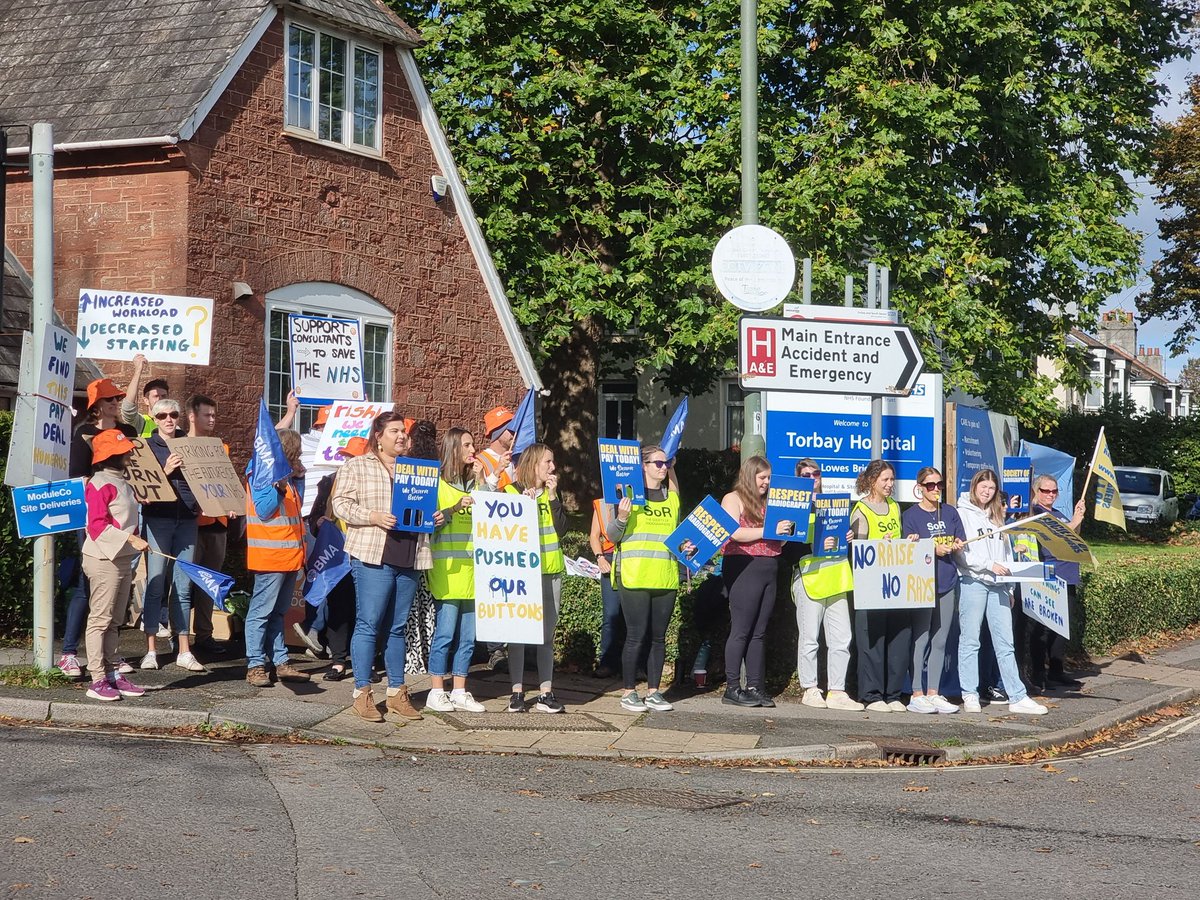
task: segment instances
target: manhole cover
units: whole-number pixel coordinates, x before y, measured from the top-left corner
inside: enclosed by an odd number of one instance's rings
[[[587,802],[605,802],[624,803],[658,808],[688,810],[701,810],[725,807],[749,802],[740,797],[716,794],[703,794],[688,790],[653,789],[637,788],[623,788],[581,795],[577,799]]]
[[[585,713],[542,714],[532,713],[523,714],[469,713],[456,712],[440,714],[442,719],[457,729],[464,731],[543,731],[566,732],[618,732],[617,728],[609,723]]]

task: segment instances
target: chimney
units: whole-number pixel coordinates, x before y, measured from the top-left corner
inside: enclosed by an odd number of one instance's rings
[[[1117,309],[1104,312],[1100,318],[1099,337],[1102,342],[1119,349],[1132,356],[1139,356],[1137,344],[1137,327],[1135,323],[1133,313],[1122,309]]]
[[[1160,348],[1154,347],[1139,347],[1137,357],[1139,362],[1165,377],[1164,363]]]

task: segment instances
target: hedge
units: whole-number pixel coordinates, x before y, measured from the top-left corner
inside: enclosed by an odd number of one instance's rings
[[[1108,653],[1115,643],[1168,631],[1176,631],[1200,621],[1200,560],[1183,557],[1162,557],[1142,564],[1112,564],[1083,573],[1079,593],[1079,612],[1084,619],[1082,631],[1072,629],[1080,638],[1073,642],[1091,654],[1102,655]]]

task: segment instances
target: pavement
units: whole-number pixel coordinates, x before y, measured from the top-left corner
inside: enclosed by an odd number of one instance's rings
[[[312,682],[255,688],[244,682],[245,664],[232,643],[224,654],[198,655],[210,672],[193,674],[169,663],[173,657],[159,653],[165,667],[128,676],[148,690],[145,697],[105,703],[85,697],[86,681],[42,689],[0,683],[0,718],[71,725],[164,728],[228,725],[269,734],[295,733],[306,738],[424,752],[481,752],[603,758],[790,761],[903,758],[956,760],[985,758],[1088,739],[1098,732],[1158,709],[1200,698],[1200,640],[1147,655],[1095,660],[1076,674],[1084,682],[1081,690],[1040,695],[1051,712],[1042,718],[1009,714],[1007,704],[987,706],[978,714],[929,715],[818,710],[800,704],[798,696],[778,696],[776,709],[746,709],[721,703],[722,685],[700,690],[691,685],[675,685],[666,694],[675,711],[630,714],[620,707],[621,683],[568,672],[555,673],[555,694],[568,708],[564,715],[504,713],[511,690],[507,674],[476,667],[467,685],[488,713],[426,713],[421,721],[404,724],[390,716],[384,724],[369,723],[350,713],[352,679],[329,683],[320,679],[328,664],[293,654],[297,666],[313,673]],[[121,649],[132,662],[144,652],[144,637],[126,630],[121,637]],[[0,649],[0,667],[31,664],[31,652],[22,649]],[[430,682],[426,675],[409,675],[406,679],[415,704],[422,707]],[[382,703],[383,685],[376,684],[373,692]],[[537,676],[527,673],[527,687]]]

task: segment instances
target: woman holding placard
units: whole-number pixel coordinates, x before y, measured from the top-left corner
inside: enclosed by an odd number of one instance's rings
[[[775,703],[765,691],[765,634],[775,601],[781,541],[764,539],[764,519],[772,467],[764,457],[753,456],[742,463],[734,489],[721,500],[721,507],[740,523],[725,546],[722,575],[728,592],[731,618],[730,633],[724,650],[728,685],[722,702],[745,707],[774,707]],[[744,663],[746,674],[746,687],[741,687],[741,670]]]
[[[411,704],[405,683],[406,627],[421,576],[417,569],[417,534],[393,530],[397,521],[392,512],[396,460],[407,453],[410,444],[402,414],[387,411],[373,420],[367,453],[345,463],[338,477],[331,503],[335,515],[346,524],[345,552],[350,558],[357,602],[355,623],[351,644],[351,660],[355,684],[352,709],[357,715],[371,722],[385,721],[371,694],[370,680],[379,632],[386,631],[384,657],[387,673],[386,709],[406,721],[419,721],[422,716]]]
[[[632,712],[669,711],[674,708],[663,696],[660,685],[665,659],[665,636],[674,609],[679,580],[679,566],[665,545],[666,538],[678,527],[680,504],[678,491],[670,476],[670,465],[663,450],[657,444],[641,447],[646,504],[635,507],[629,497],[624,497],[612,510],[605,529],[615,547],[613,576],[618,587],[626,629],[622,660],[625,693],[621,701],[622,708]],[[649,651],[646,658],[647,696],[643,699],[637,694],[637,668],[648,641]]]
[[[147,581],[142,619],[143,628],[147,635],[148,649],[140,664],[141,669],[158,669],[156,639],[162,603],[170,585],[174,587],[169,606],[170,619],[178,641],[178,654],[174,664],[191,672],[207,672],[190,650],[191,581],[174,560],[192,561],[197,539],[200,507],[184,475],[182,456],[170,449],[166,441],[176,437],[181,414],[179,403],[171,399],[160,399],[150,409],[157,430],[147,440],[147,445],[153,452],[177,498],[170,501],[147,503],[143,509],[143,520],[151,551],[147,559]]]
[[[453,427],[443,437],[435,530],[432,540],[432,567],[427,574],[427,582],[434,599],[436,617],[429,657],[431,685],[425,709],[442,712],[455,711],[484,712],[485,708],[465,688],[475,641],[475,596],[472,529],[472,492],[482,477],[482,463],[476,456],[473,435],[464,429]],[[444,681],[452,676],[454,689],[447,695]]]
[[[913,634],[912,693],[907,709],[916,713],[955,714],[959,709],[939,694],[940,679],[944,668],[946,644],[956,611],[959,591],[959,573],[952,554],[962,547],[966,537],[960,517],[954,507],[941,503],[944,479],[935,467],[924,467],[917,473],[916,486],[919,502],[904,511],[901,529],[912,539],[933,538],[935,551],[936,608],[915,610],[911,613]]]
[[[901,698],[911,658],[911,625],[909,613],[904,610],[855,610],[855,628],[857,647],[859,697],[872,712],[904,712],[906,707]],[[856,490],[861,496],[852,509],[851,528],[856,539],[899,539],[902,533],[900,507],[891,496],[895,481],[895,471],[890,463],[877,459],[871,461],[856,478]]]
[[[1005,524],[1006,513],[999,491],[999,479],[992,469],[982,469],[972,478],[968,492],[959,497],[958,510],[968,539],[957,553],[956,559],[961,577],[960,602],[959,676],[965,712],[981,712],[978,693],[980,633],[985,615],[1000,671],[1002,682],[1009,699],[1009,712],[1043,716],[1048,708],[1030,698],[1020,678],[1014,650],[1011,614],[1013,599],[1013,584],[997,580],[1011,574],[1008,564],[1014,560],[1008,534],[992,534]]]

